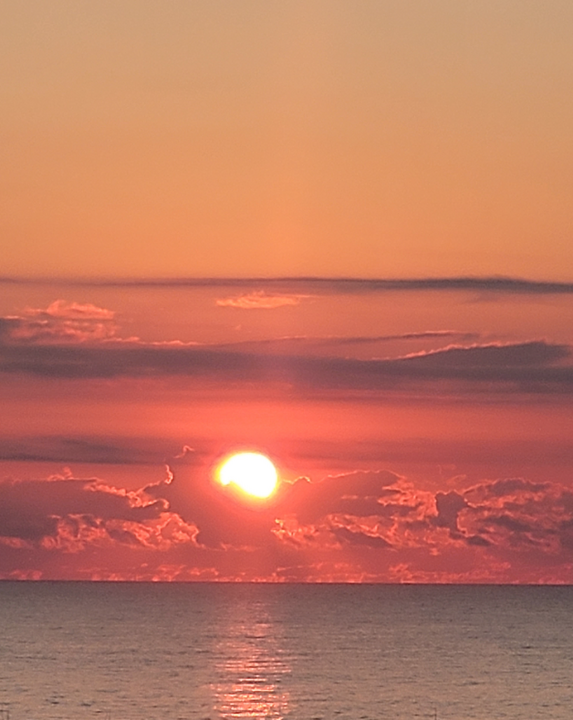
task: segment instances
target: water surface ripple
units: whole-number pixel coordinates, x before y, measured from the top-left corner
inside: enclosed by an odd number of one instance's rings
[[[14,720],[210,720],[241,718],[309,720],[432,720],[570,720],[573,710],[573,587],[162,584],[5,582],[0,583],[0,712]]]

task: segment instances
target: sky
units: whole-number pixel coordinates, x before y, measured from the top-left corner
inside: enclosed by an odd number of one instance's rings
[[[196,1],[102,0],[96,3],[58,0],[48,3],[25,1],[0,3],[2,173],[3,273],[30,276],[325,276],[390,277],[499,274],[569,281],[573,259],[571,190],[573,103],[573,10],[568,0],[382,0]]]
[[[572,335],[573,319],[573,141],[573,5],[563,1],[498,0],[241,2],[60,1],[42,2],[0,2],[1,203],[0,210],[0,578],[31,579],[322,582],[571,583],[573,563]],[[279,469],[279,488],[267,501],[255,501],[217,482],[217,467],[224,458],[242,449],[265,453]]]

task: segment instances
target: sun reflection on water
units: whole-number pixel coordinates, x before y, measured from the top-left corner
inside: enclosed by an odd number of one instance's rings
[[[243,718],[281,720],[289,713],[289,692],[281,686],[290,672],[290,666],[280,646],[277,628],[265,607],[258,603],[253,606],[240,605],[234,618],[230,618],[225,640],[217,645],[217,679],[211,686],[215,701],[214,708],[222,719]]]

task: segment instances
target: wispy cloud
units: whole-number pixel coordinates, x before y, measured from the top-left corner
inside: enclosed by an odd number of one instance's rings
[[[301,301],[310,297],[309,295],[293,294],[270,294],[262,290],[236,296],[215,300],[218,306],[245,310],[274,309],[281,307],[298,305]]]
[[[230,350],[243,351],[271,352],[280,354],[281,352],[303,354],[309,352],[319,352],[324,349],[347,351],[348,346],[368,346],[392,342],[437,340],[442,341],[449,340],[458,342],[479,340],[479,334],[474,332],[462,332],[447,330],[428,331],[382,335],[345,336],[289,336],[256,340],[248,340],[225,344],[220,347]]]
[[[0,437],[0,461],[71,463],[114,465],[159,465],[172,455],[176,449],[176,443],[147,437],[75,436],[65,436],[53,435],[41,436],[36,435],[23,437]]]
[[[572,354],[569,346],[560,344],[551,344],[544,341],[530,341],[522,343],[492,343],[484,345],[475,344],[468,347],[452,346],[438,350],[409,355],[401,359],[405,363],[422,365],[428,368],[475,368],[528,366],[543,365],[567,358]]]

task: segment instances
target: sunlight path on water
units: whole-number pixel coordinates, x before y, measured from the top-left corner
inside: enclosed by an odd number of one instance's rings
[[[228,626],[215,650],[217,679],[211,686],[215,699],[215,708],[222,718],[267,718],[271,720],[282,720],[289,712],[289,693],[280,686],[283,680],[291,671],[285,654],[280,645],[279,628],[269,613],[264,601],[250,603],[248,598],[243,597],[238,605],[234,606],[227,620]]]

